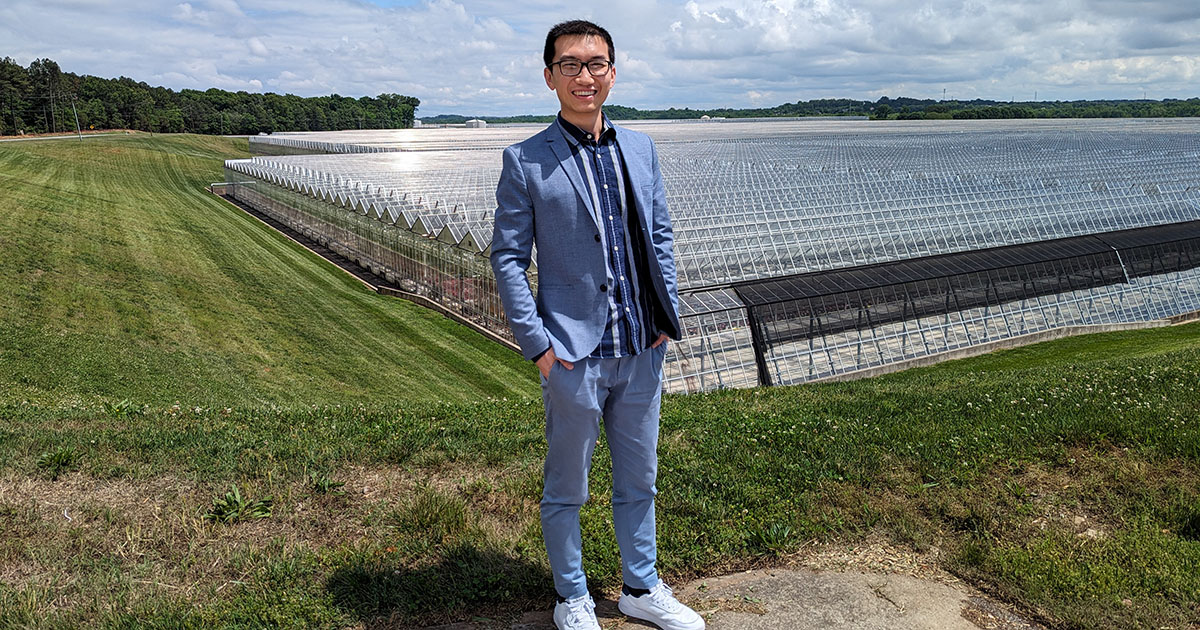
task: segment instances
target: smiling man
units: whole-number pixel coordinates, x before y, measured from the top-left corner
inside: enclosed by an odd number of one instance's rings
[[[588,495],[588,473],[602,420],[613,463],[612,510],[624,581],[619,610],[668,630],[701,630],[705,622],[692,610],[679,602],[657,574],[654,506],[662,367],[668,339],[679,339],[673,237],[656,150],[648,136],[612,125],[601,110],[615,82],[614,49],[610,33],[592,23],[578,20],[558,24],[546,35],[544,79],[561,103],[557,121],[538,134],[505,150],[497,197],[491,261],[510,326],[525,357],[535,362],[541,374],[548,448],[541,505],[542,529],[558,599],[553,621],[561,630],[599,630],[583,567],[579,512]],[[537,296],[533,293],[526,274],[537,246]]]

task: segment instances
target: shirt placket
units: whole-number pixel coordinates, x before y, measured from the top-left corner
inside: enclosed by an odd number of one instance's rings
[[[626,283],[620,279],[628,277],[621,263],[624,255],[623,240],[617,232],[616,219],[620,210],[614,207],[609,181],[614,165],[605,163],[601,152],[603,148],[596,143],[589,147],[593,158],[600,192],[599,197],[603,205],[602,212],[606,234],[606,245],[612,249],[605,255],[609,262],[608,266],[612,277],[612,317],[613,350],[615,355],[619,356],[631,351],[629,304]]]
[[[601,244],[605,252],[606,273],[611,276],[611,261],[607,251],[611,244],[610,232],[605,219],[606,213],[603,190],[597,156],[593,142],[577,141],[581,165],[585,172],[584,179],[591,195],[601,237]],[[605,293],[607,307],[609,312],[601,342],[596,351],[596,356],[603,358],[615,358],[620,356],[620,329],[616,322],[620,319],[615,286]]]

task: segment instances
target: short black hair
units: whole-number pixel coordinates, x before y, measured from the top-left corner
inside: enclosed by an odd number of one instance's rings
[[[591,22],[584,20],[572,20],[557,24],[551,28],[547,35],[544,51],[544,64],[549,68],[554,59],[556,42],[559,37],[566,36],[595,36],[602,37],[607,45],[610,62],[615,62],[615,54],[613,40],[607,30]]]

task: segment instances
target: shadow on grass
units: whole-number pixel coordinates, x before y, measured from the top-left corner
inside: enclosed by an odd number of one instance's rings
[[[418,622],[443,623],[469,613],[512,608],[546,598],[551,591],[551,577],[543,566],[491,549],[480,549],[470,544],[461,544],[446,551],[437,563],[423,568],[409,569],[383,559],[364,559],[333,571],[326,585],[338,607],[362,620],[369,627],[401,627]]]

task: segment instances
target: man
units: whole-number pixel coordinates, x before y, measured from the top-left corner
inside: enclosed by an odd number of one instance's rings
[[[588,498],[587,477],[602,418],[613,461],[613,519],[621,555],[624,585],[618,607],[624,614],[646,620],[668,630],[702,630],[705,622],[692,610],[681,604],[657,575],[654,504],[662,365],[668,338],[679,339],[673,239],[656,151],[648,136],[611,125],[600,111],[615,81],[614,48],[609,32],[588,21],[569,21],[554,26],[546,37],[544,79],[561,104],[558,119],[541,133],[506,149],[499,183],[491,259],[499,291],[515,337],[525,357],[535,362],[541,373],[548,445],[541,510],[542,530],[559,600],[553,620],[561,630],[599,630],[581,561],[580,507]],[[535,299],[526,275],[535,244],[537,251],[538,291]]]

